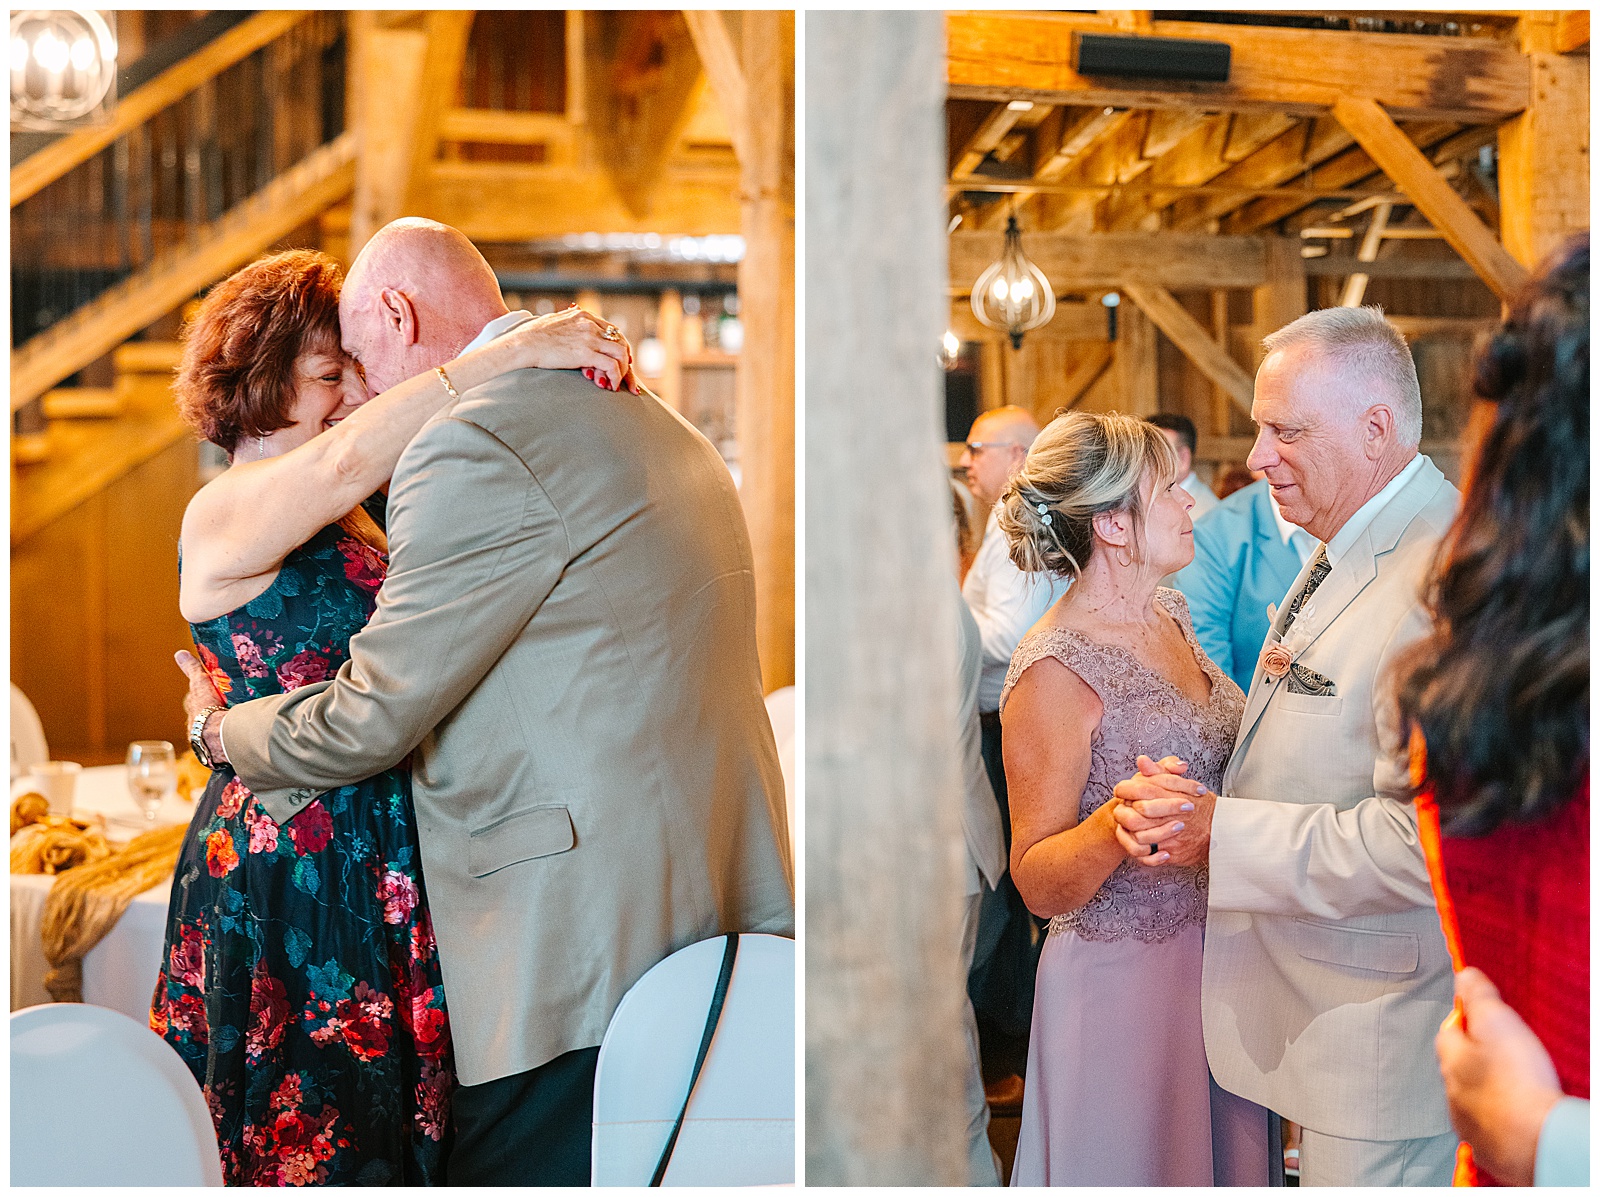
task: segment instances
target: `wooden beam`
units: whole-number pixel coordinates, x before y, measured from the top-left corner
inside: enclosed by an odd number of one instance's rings
[[[1246,188],[1273,188],[1305,175],[1307,171],[1352,145],[1352,138],[1336,120],[1326,116],[1285,131],[1247,157],[1233,164],[1209,180],[1213,184]],[[1210,221],[1224,216],[1249,200],[1243,194],[1184,197],[1173,205],[1168,215],[1168,227],[1178,231],[1190,231],[1205,228]]]
[[[438,155],[441,116],[457,104],[463,66],[474,13],[470,10],[429,10],[424,19],[426,50],[422,66],[411,152],[409,180],[405,190],[406,208],[415,210],[426,189],[428,171]]]
[[[741,229],[747,249],[738,269],[740,312],[746,335],[736,374],[736,422],[741,468],[740,496],[750,531],[756,591],[756,630],[764,693],[793,684],[795,675],[795,194],[794,13],[763,8],[743,14],[741,73],[748,85],[741,142],[747,151],[741,162]]]
[[[1389,202],[1381,202],[1375,206],[1357,253],[1357,261],[1369,263],[1376,259],[1384,237],[1392,207]],[[1370,277],[1364,273],[1356,273],[1348,277],[1340,305],[1346,307],[1359,307]]]
[[[1138,305],[1123,304],[1119,316],[1119,333],[1115,348],[1118,410],[1139,416],[1149,416],[1160,410],[1156,328]]]
[[[1590,38],[1590,10],[1572,10],[1562,12],[1557,21],[1554,39],[1554,49],[1556,53],[1569,54],[1588,47]]]
[[[419,103],[427,62],[428,38],[421,30],[383,27],[366,14],[352,14],[352,63],[356,77],[357,123],[360,153],[356,168],[349,248],[352,260],[375,232],[391,221],[407,214],[420,113]]]
[[[583,231],[612,232],[652,232],[683,235],[730,234],[740,231],[739,177],[733,170],[679,170],[669,165],[643,214],[626,205],[613,180],[604,171],[475,162],[439,162],[432,170],[426,208],[430,214],[478,241],[516,241]]]
[[[1352,256],[1329,255],[1302,259],[1304,275],[1311,277],[1348,277],[1359,272],[1371,278],[1452,281],[1474,280],[1480,278],[1470,265],[1456,258],[1385,258],[1363,263]]]
[[[1324,159],[1318,165],[1301,171],[1301,181],[1315,188],[1333,190],[1353,187],[1366,181],[1382,178],[1377,164],[1360,145],[1351,145],[1348,149]],[[1220,224],[1220,231],[1229,234],[1252,233],[1291,215],[1305,206],[1310,200],[1289,198],[1257,198],[1235,208]],[[1407,130],[1407,136],[1420,146],[1431,147],[1451,137],[1460,128],[1452,122],[1415,124]],[[1472,135],[1493,140],[1493,126],[1479,126]],[[1349,144],[1353,139],[1339,122],[1331,119],[1326,123],[1338,127]]]
[[[1059,387],[1061,411],[1070,411],[1079,403],[1110,366],[1115,355],[1114,346],[1109,342],[1091,343],[1079,358]]]
[[[1263,280],[1262,239],[1238,238],[1200,235],[1123,233],[1082,235],[1056,234],[1024,234],[1023,248],[1060,293],[1067,290],[1117,287],[1125,278],[1172,288],[1253,287]],[[979,274],[1002,254],[1003,234],[958,231],[950,236],[949,268],[952,289],[967,293]]]
[[[662,180],[664,168],[691,114],[691,103],[702,74],[701,60],[683,14],[675,10],[610,10],[587,13],[586,48],[587,105],[594,148],[628,210],[638,219],[650,213],[653,193]]]
[[[742,160],[749,156],[749,148],[741,149],[741,142],[747,123],[748,90],[725,14],[715,10],[682,10],[694,46],[733,136],[736,155]]]
[[[11,169],[10,180],[11,204],[13,208],[181,98],[278,37],[309,15],[307,11],[263,11],[247,19],[119,100],[108,123],[77,129],[33,154]]]
[[[1242,411],[1249,413],[1253,397],[1253,379],[1212,338],[1202,325],[1192,317],[1166,289],[1145,284],[1125,282],[1121,288],[1206,377],[1224,390]]]
[[[1298,238],[1268,236],[1262,238],[1264,271],[1263,283],[1254,289],[1252,296],[1252,321],[1249,330],[1249,347],[1248,356],[1252,369],[1258,366],[1262,356],[1261,339],[1307,313],[1306,260],[1301,256]]]
[[[1107,339],[1108,323],[1104,307],[1099,303],[1063,302],[1058,303],[1054,317],[1049,323],[1028,333],[1027,338],[1030,343],[1037,340],[1064,341],[1103,341]],[[949,329],[963,342],[984,342],[1009,340],[1004,330],[992,329],[978,322],[967,299],[952,300]]]
[[[551,144],[570,144],[574,138],[573,126],[565,116],[559,114],[492,109],[452,108],[441,114],[438,133],[439,140],[508,145]]]
[[[350,192],[355,178],[356,137],[348,132],[313,153],[217,221],[203,228],[185,248],[132,276],[13,351],[11,358],[11,402],[14,410],[108,352],[200,290],[241,265]]]
[[[1229,342],[1229,296],[1227,291],[1215,288],[1211,293],[1211,335],[1221,351],[1226,355]],[[1222,385],[1213,384],[1211,400],[1211,422],[1216,435],[1227,435],[1231,425],[1231,395]]]
[[[1529,54],[1533,97],[1528,110],[1499,128],[1499,162],[1500,230],[1506,248],[1521,265],[1533,268],[1571,234],[1590,226],[1590,169],[1589,136],[1590,99],[1589,56],[1542,53]]]
[[[1039,153],[1035,163],[1034,178],[1042,182],[1056,182],[1102,140],[1116,133],[1133,116],[1130,109],[1107,106],[1081,113],[1069,123],[1063,114],[1058,129],[1052,128],[1053,136],[1045,132],[1050,123],[1041,126]],[[1064,114],[1068,110],[1056,109]]]
[[[1213,110],[1275,110],[1301,117],[1321,115],[1341,96],[1372,99],[1403,118],[1495,122],[1526,108],[1529,94],[1526,62],[1516,50],[1492,39],[1356,33],[1156,20],[1150,31],[1157,36],[1222,41],[1231,45],[1231,74],[1228,83],[1169,82],[1121,88],[1078,74],[1071,65],[1073,31],[1115,32],[1115,24],[1098,15],[997,12],[952,12],[946,17],[949,94],[957,98],[1004,100],[1021,98],[1058,104],[1136,107],[1204,107]]]
[[[586,84],[585,19],[583,10],[564,10],[565,90],[564,116],[575,126],[583,126],[587,120]]]
[[[72,419],[96,419],[118,416],[123,408],[123,399],[117,388],[89,387],[58,388],[47,392],[43,397],[44,414],[48,420]]]
[[[1342,95],[1334,105],[1334,114],[1386,174],[1411,197],[1419,209],[1502,300],[1508,300],[1527,277],[1527,271],[1506,251],[1461,198],[1379,104],[1369,98]]]
[[[997,147],[1025,112],[1032,107],[1031,101],[1014,101],[995,105],[957,153],[955,164],[951,171],[951,178],[957,180],[971,176],[987,155]]]

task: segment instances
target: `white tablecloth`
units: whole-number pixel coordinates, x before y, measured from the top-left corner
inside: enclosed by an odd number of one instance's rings
[[[146,1019],[163,951],[171,884],[160,884],[135,898],[117,924],[84,959],[84,1002],[114,1009],[142,1021]],[[51,1001],[43,982],[48,966],[43,954],[40,933],[46,900],[55,879],[52,875],[12,875],[10,880],[11,1010]],[[108,839],[126,841],[148,827],[127,791],[125,767],[118,765],[84,769],[78,780],[74,801],[74,813],[96,812],[106,815]],[[173,795],[158,810],[157,827],[189,822],[196,805]]]

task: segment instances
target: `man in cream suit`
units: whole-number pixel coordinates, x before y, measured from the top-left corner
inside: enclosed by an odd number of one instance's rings
[[[1150,854],[1155,867],[1210,858],[1210,892],[1202,987],[1202,1014],[1209,1065],[1219,1085],[1302,1125],[1302,1185],[1448,1185],[1455,1147],[1432,1040],[1452,1001],[1451,971],[1408,798],[1407,739],[1398,724],[1387,676],[1394,661],[1428,626],[1420,595],[1438,542],[1453,518],[1459,495],[1430,460],[1418,454],[1422,407],[1415,369],[1403,339],[1377,309],[1336,308],[1310,313],[1267,338],[1251,413],[1261,429],[1248,465],[1264,470],[1285,517],[1322,541],[1275,614],[1219,796],[1149,765],[1116,790],[1122,799],[1155,801],[1115,811],[1126,847]],[[1162,820],[1179,809],[1172,792],[1187,793],[1194,807],[1181,833]]]
[[[387,505],[391,564],[373,616],[335,680],[237,706],[208,722],[204,734],[281,824],[320,793],[411,758],[419,840],[451,1019],[458,1078],[450,1184],[587,1185],[593,1081],[598,1046],[623,993],[672,951],[730,930],[793,934],[793,881],[777,753],[762,699],[754,633],[751,553],[737,493],[717,451],[682,418],[649,395],[600,395],[576,372],[522,370],[462,395],[418,433],[397,464]],[[340,302],[343,339],[376,390],[448,361],[472,341],[499,336],[528,315],[507,312],[492,270],[460,232],[430,221],[402,220],[378,232],[353,264]]]

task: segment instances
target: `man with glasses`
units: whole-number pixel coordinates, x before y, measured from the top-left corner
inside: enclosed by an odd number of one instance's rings
[[[1041,429],[1031,413],[1017,406],[1005,406],[986,412],[974,421],[958,465],[987,520],[982,543],[963,585],[963,595],[981,631],[982,667],[978,693],[983,757],[1000,808],[1008,854],[1010,845],[1010,822],[1003,762],[999,699],[1013,652],[1027,631],[1067,589],[1064,581],[1040,574],[1023,574],[1010,559],[1006,537],[998,530],[995,507]],[[985,1042],[1009,1041],[1010,1050],[986,1052],[992,1058],[1017,1052],[1016,1065],[1025,1061],[1027,1032],[1031,1018],[1034,970],[1040,941],[1032,917],[1007,876],[995,892],[985,894],[969,990]],[[1001,1109],[1021,1104],[1021,1081],[1013,1068],[988,1087],[991,1103]]]

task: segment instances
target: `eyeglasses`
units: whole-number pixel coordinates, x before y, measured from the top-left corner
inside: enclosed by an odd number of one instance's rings
[[[985,449],[997,448],[1008,449],[1022,447],[1008,442],[985,442],[969,441],[965,443],[965,448],[970,455],[976,456]]]

